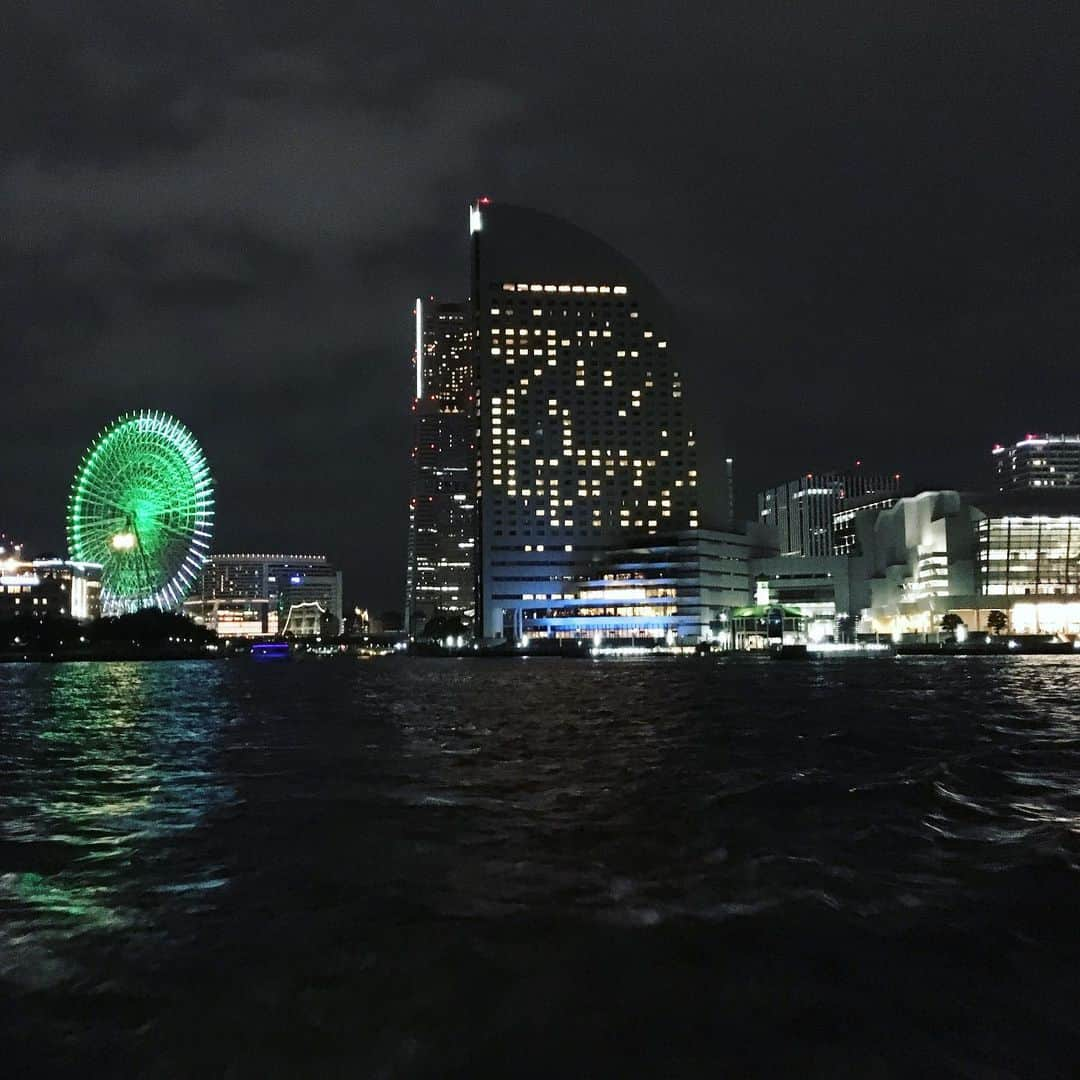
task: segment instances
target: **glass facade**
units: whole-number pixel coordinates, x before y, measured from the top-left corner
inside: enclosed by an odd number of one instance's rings
[[[1067,596],[1080,592],[1080,517],[1055,517],[986,518],[978,522],[978,588],[982,596],[1041,597]]]

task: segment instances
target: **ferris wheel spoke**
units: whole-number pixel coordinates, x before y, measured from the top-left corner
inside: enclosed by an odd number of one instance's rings
[[[80,496],[83,501],[91,500],[100,506],[114,509],[118,512],[123,512],[116,499],[115,495],[94,478],[90,478],[82,486]]]

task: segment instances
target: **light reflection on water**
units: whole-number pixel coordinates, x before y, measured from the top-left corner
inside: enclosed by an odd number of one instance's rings
[[[188,867],[168,838],[180,838],[233,798],[233,790],[215,774],[213,760],[224,719],[219,708],[220,670],[212,664],[76,663],[12,667],[4,684],[3,719],[0,723],[0,771],[6,776],[0,825],[0,908],[5,920],[0,945],[0,976],[42,964],[41,950],[75,935],[149,927],[161,914],[160,905],[146,904],[145,889],[166,894],[220,885],[197,863]]]
[[[105,1053],[119,1075],[201,1075],[714,1075],[728,1052],[733,1075],[1054,1076],[1058,1050],[1075,1037],[1076,908],[1080,905],[1080,657],[995,660],[825,661],[811,664],[402,661],[260,665],[243,662],[0,666],[0,987],[15,986],[23,1014],[0,1037],[56,1046],[65,1064]]]

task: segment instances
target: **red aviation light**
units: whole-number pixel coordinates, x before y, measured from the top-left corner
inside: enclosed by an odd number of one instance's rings
[[[491,198],[485,195],[478,198],[478,205],[482,206],[486,206],[491,204]]]

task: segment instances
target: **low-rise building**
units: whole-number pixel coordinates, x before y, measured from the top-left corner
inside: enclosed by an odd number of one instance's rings
[[[752,560],[749,567],[754,586],[753,604],[764,607],[779,606],[796,610],[804,617],[808,641],[852,641],[859,616],[870,601],[866,558],[853,556],[821,556],[799,557],[775,556]]]
[[[644,537],[618,548],[604,549],[595,552],[592,572],[568,577],[561,592],[529,592],[527,584],[514,600],[515,630],[518,639],[538,636],[564,638],[676,640],[689,643],[711,639],[730,646],[730,610],[746,604],[750,591],[750,559],[776,550],[772,533],[752,526],[740,533],[705,529],[686,530],[663,537]],[[535,587],[548,589],[554,576],[545,569]],[[531,571],[536,561],[526,564]]]
[[[877,515],[869,542],[870,602],[859,629],[900,638],[938,633],[945,614],[958,614],[968,632],[991,631],[990,611],[1002,611],[1011,633],[1080,635],[1080,493],[1028,491],[983,495],[966,494],[955,491],[926,492],[902,501]]]
[[[29,615],[42,618],[51,615],[68,616],[81,620],[97,619],[101,613],[100,597],[102,568],[100,564],[48,558],[25,561],[11,557],[0,560],[0,619]]]

